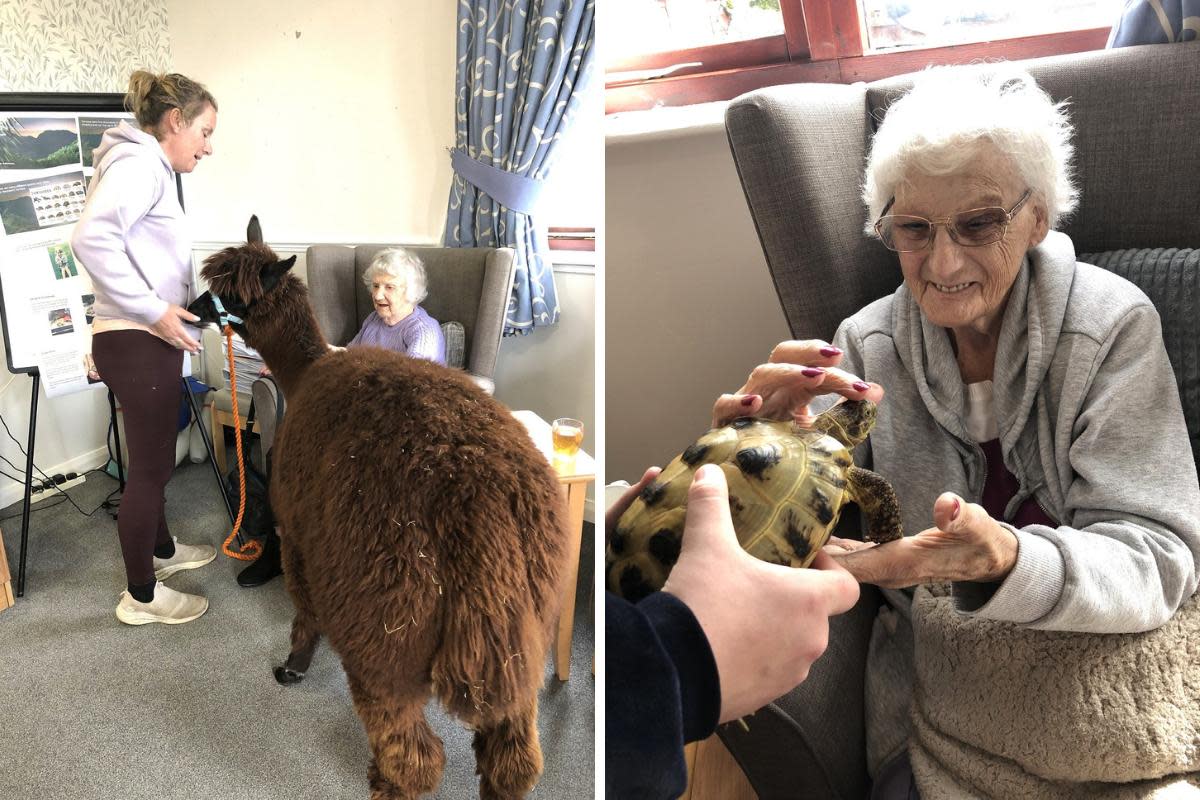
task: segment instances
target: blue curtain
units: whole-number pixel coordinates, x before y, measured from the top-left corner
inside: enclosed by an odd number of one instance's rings
[[[1200,38],[1200,0],[1127,0],[1121,16],[1111,30],[1107,46],[1112,47],[1192,41]]]
[[[506,316],[505,335],[527,334],[536,326],[556,324],[560,310],[544,232],[535,225],[537,197],[551,167],[555,145],[570,126],[594,58],[594,0],[458,0],[456,90],[456,146],[451,158],[456,170],[450,192],[444,242],[446,246],[479,247],[509,246],[516,249],[516,273]]]

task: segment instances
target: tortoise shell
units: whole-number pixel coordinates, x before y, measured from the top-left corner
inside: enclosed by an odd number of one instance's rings
[[[633,602],[662,587],[681,550],[688,492],[696,469],[707,462],[721,466],[727,480],[732,519],[740,545],[751,555],[768,562],[806,568],[831,535],[846,501],[857,501],[871,522],[867,538],[882,541],[900,536],[898,507],[890,487],[875,473],[854,466],[849,449],[864,439],[875,421],[875,406],[868,401],[845,401],[817,418],[812,427],[802,427],[793,422],[741,417],[728,425],[708,431],[669,464],[653,483],[647,485],[616,524],[606,551],[606,588]]]

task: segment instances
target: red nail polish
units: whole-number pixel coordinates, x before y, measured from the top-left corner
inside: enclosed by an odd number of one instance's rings
[[[808,377],[816,377],[824,374],[824,370],[819,367],[806,367],[802,369],[802,374]]]
[[[741,398],[741,405],[745,407],[749,407],[753,405],[756,395],[749,395]]]
[[[960,501],[956,499],[954,502],[954,507],[950,518],[951,521],[956,520],[961,510],[961,506]]]
[[[854,389],[860,392],[865,392],[869,390],[871,386],[867,383],[862,381],[857,381],[852,384]]]
[[[831,357],[841,355],[843,351],[837,347],[827,346],[819,349],[820,354],[827,357]]]

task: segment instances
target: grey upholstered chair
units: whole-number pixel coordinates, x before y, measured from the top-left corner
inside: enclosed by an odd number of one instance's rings
[[[1024,66],[1055,99],[1068,101],[1076,133],[1076,167],[1082,195],[1078,210],[1063,227],[1080,253],[1126,252],[1099,256],[1092,261],[1134,280],[1151,297],[1163,318],[1164,334],[1180,386],[1194,451],[1200,438],[1200,332],[1195,321],[1200,293],[1200,253],[1169,249],[1135,252],[1139,248],[1200,248],[1200,153],[1196,112],[1200,105],[1200,41],[1182,44],[1144,46],[1027,61]],[[831,338],[841,320],[900,284],[896,257],[863,235],[865,209],[858,196],[870,137],[890,102],[911,83],[911,75],[869,84],[780,86],[751,93],[732,102],[726,113],[727,132],[741,181],[788,324],[795,338]],[[748,732],[735,725],[722,727],[721,735],[761,798],[808,797],[859,800],[870,790],[864,757],[863,684],[867,645],[880,594],[866,586],[855,610],[833,621],[829,649],[797,690],[748,719]]]
[[[447,323],[458,323],[463,331],[461,366],[489,395],[494,391],[494,375],[515,264],[515,251],[505,248],[452,248],[403,245],[418,255],[426,267],[428,295],[421,305],[446,328]],[[377,252],[389,245],[312,245],[306,251],[307,285],[319,326],[329,343],[343,346],[352,339],[374,307],[361,277]],[[222,349],[217,333],[205,333],[205,374],[217,389],[212,402],[211,423],[219,470],[224,474],[224,426],[232,426],[231,393],[221,378]],[[239,408],[244,419],[249,407],[250,386],[239,387]],[[452,331],[447,331],[448,354],[454,347]]]
[[[429,295],[421,304],[432,317],[442,323],[456,321],[462,325],[465,338],[463,368],[489,394],[494,391],[494,374],[514,269],[514,250],[504,249],[405,246],[420,257],[426,268]],[[361,279],[372,258],[387,245],[314,245],[307,249],[306,263],[310,296],[321,330],[332,344],[345,345],[358,331],[363,321],[374,309],[369,293]]]

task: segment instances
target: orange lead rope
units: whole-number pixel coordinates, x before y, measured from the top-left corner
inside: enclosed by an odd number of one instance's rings
[[[230,325],[226,325],[223,332],[226,338],[230,372],[232,407],[235,424],[235,434],[237,458],[239,471],[240,500],[238,512],[232,531],[223,544],[222,550],[224,554],[232,558],[245,561],[257,560],[262,551],[262,545],[258,540],[250,539],[237,550],[232,549],[232,543],[237,535],[243,520],[246,498],[245,466],[243,456],[242,434],[241,423],[238,407],[235,364],[232,342],[234,332]]]

